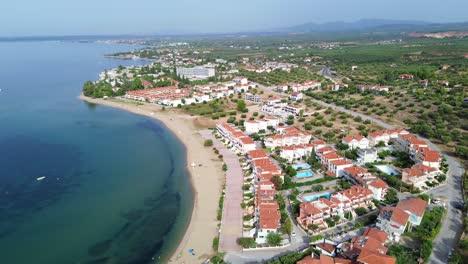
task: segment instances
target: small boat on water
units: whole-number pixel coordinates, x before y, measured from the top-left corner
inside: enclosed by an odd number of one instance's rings
[[[41,181],[45,179],[47,177],[44,176],[40,176],[42,177],[39,177],[35,180],[40,181]]]

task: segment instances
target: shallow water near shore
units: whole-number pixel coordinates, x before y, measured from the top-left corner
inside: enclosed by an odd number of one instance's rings
[[[77,99],[83,83],[87,80],[95,80],[100,71],[120,65],[138,64],[142,62],[111,59],[102,57],[107,53],[130,50],[135,47],[97,44],[50,42],[0,42],[0,171],[0,263],[163,263],[176,247],[184,232],[192,212],[193,193],[185,163],[185,149],[178,139],[160,122],[120,110],[86,103]]]

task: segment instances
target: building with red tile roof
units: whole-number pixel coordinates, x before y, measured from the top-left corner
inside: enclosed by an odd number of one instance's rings
[[[381,210],[377,219],[376,227],[386,232],[389,236],[389,238],[398,242],[401,236],[404,232],[410,216],[408,213],[401,209],[396,207],[385,207],[381,209]]]
[[[412,226],[416,226],[420,224],[424,215],[428,203],[420,198],[410,198],[412,199],[402,200],[404,201],[399,201],[396,207],[401,209],[406,212],[410,215],[409,220]]]

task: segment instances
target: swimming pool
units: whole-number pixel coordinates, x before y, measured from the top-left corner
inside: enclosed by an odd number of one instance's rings
[[[290,167],[292,167],[296,170],[307,170],[311,168],[311,166],[309,164],[305,163],[301,164],[295,164]]]
[[[331,195],[330,193],[319,193],[321,194],[304,195],[302,197],[304,200],[308,202],[316,200],[320,198],[325,198],[330,199]]]
[[[382,172],[389,175],[397,175],[401,174],[399,172],[395,170],[391,167],[387,165],[376,165],[374,166]]]
[[[314,176],[314,173],[311,171],[300,171],[302,172],[297,172],[296,177],[297,178],[303,178],[310,177]]]

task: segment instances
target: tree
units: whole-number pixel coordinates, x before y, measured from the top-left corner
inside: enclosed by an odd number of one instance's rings
[[[204,141],[204,145],[205,147],[209,147],[213,146],[213,140],[209,139],[208,139]]]
[[[389,189],[387,193],[384,197],[386,202],[389,203],[395,203],[399,201],[399,198],[397,196],[397,192],[393,189]]]
[[[270,246],[279,246],[281,243],[282,239],[280,235],[275,232],[270,232],[267,236],[266,238],[267,242]]]
[[[359,216],[364,215],[367,211],[366,209],[362,207],[359,207],[355,209],[356,214]]]
[[[240,100],[237,101],[237,110],[243,112],[247,112],[244,110],[247,110],[245,101],[240,99]]]
[[[244,248],[252,248],[256,246],[255,240],[252,238],[242,237],[237,239],[237,243],[243,247]]]
[[[290,235],[292,231],[292,223],[289,217],[287,218],[286,218],[285,222],[282,227],[282,231],[287,234]]]
[[[275,186],[276,190],[281,190],[282,188],[283,182],[280,176],[276,175],[272,177],[271,181]]]

